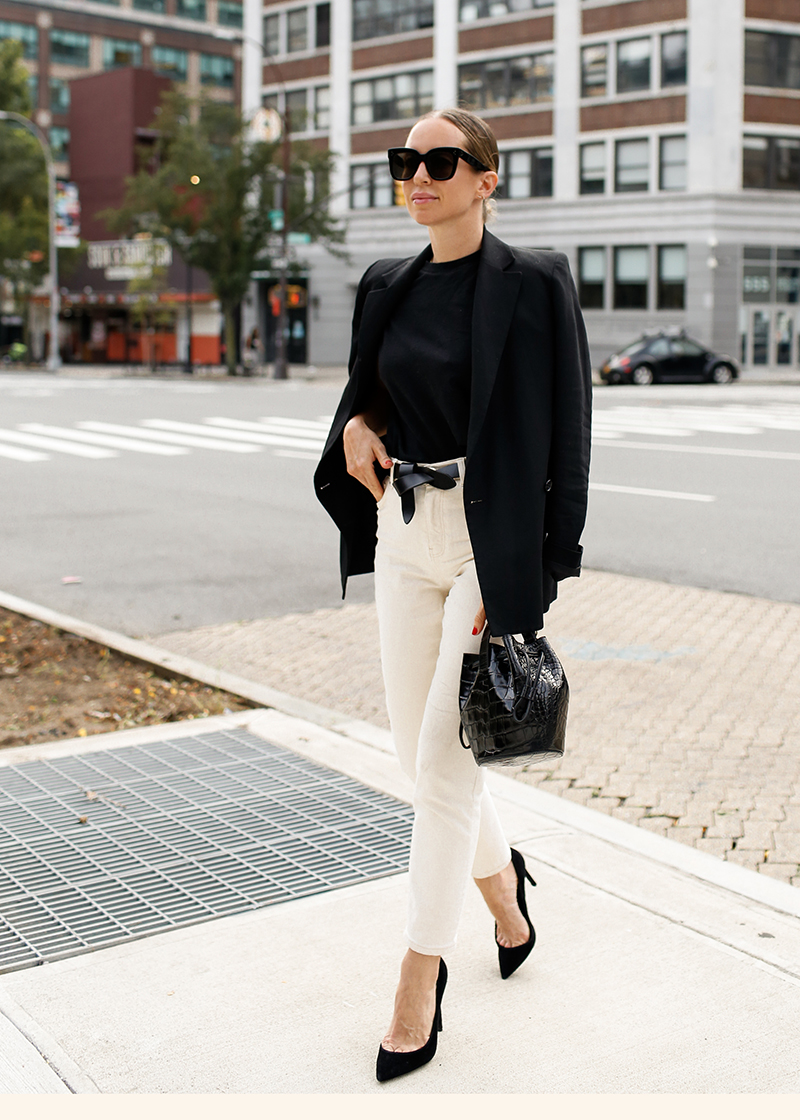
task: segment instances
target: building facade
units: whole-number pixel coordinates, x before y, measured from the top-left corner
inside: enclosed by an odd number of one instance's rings
[[[187,269],[177,254],[167,262],[168,246],[150,254],[141,244],[115,241],[95,215],[106,208],[120,205],[124,192],[124,176],[135,172],[136,146],[146,135],[161,91],[173,84],[193,97],[203,94],[218,100],[238,102],[241,96],[241,46],[230,39],[242,25],[242,0],[0,0],[0,39],[20,40],[29,75],[35,121],[48,137],[60,179],[78,182],[82,209],[82,237],[91,244],[84,262],[62,279],[61,350],[65,360],[101,362],[171,362],[188,359],[191,333],[193,361],[214,364],[220,361],[220,312],[203,273]],[[31,321],[33,357],[42,357],[46,350],[47,298],[37,299]],[[143,289],[153,269],[160,279],[152,310],[145,306],[147,291],[130,291],[130,279]]]
[[[517,245],[566,251],[579,289],[595,362],[648,329],[679,327],[748,366],[800,364],[800,0],[444,0],[333,0],[329,3],[264,0],[261,32],[267,55],[261,76],[262,103],[289,109],[294,133],[327,145],[337,156],[331,205],[347,224],[351,263],[345,268],[315,247],[301,250],[309,281],[308,359],[318,365],[345,361],[355,285],[364,268],[378,256],[408,256],[425,246],[426,234],[398,206],[385,168],[387,147],[404,143],[411,121],[431,108],[459,104],[476,110],[493,124],[502,151],[497,235]]]

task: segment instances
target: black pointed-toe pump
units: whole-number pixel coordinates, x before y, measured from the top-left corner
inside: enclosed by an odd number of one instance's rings
[[[415,1070],[431,1061],[436,1052],[438,1032],[442,1030],[441,1002],[447,981],[447,968],[444,960],[440,959],[439,970],[436,987],[436,1005],[432,1027],[428,1040],[421,1048],[408,1052],[389,1051],[380,1046],[377,1059],[376,1075],[378,1082],[385,1082]]]
[[[525,894],[525,877],[533,886],[537,885],[526,869],[523,856],[516,849],[511,849],[512,862],[517,876],[517,904],[523,916],[528,923],[530,933],[527,941],[520,945],[512,947],[505,947],[498,945],[499,965],[502,978],[506,979],[518,969],[527,958],[534,946],[536,938],[535,930],[529,919]],[[497,929],[495,924],[495,939]]]

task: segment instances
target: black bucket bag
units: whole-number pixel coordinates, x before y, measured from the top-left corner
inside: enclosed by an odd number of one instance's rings
[[[503,635],[502,646],[491,642],[488,625],[484,631],[479,653],[463,655],[459,695],[461,716],[460,739],[465,749],[471,749],[478,765],[496,764],[517,766],[559,758],[563,755],[569,696],[569,687],[563,667],[549,642],[535,633],[522,634],[521,641],[511,635]]]

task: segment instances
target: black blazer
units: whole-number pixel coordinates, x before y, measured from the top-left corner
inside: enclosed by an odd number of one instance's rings
[[[586,515],[590,450],[591,368],[583,320],[565,254],[512,248],[485,230],[476,284],[472,334],[472,382],[464,497],[466,516],[489,626],[494,635],[542,629],[544,613],[557,594],[556,580],[580,574],[582,551],[579,542]],[[375,498],[346,471],[342,434],[348,419],[367,408],[373,390],[383,329],[394,309],[432,253],[430,245],[416,259],[376,261],[362,277],[356,297],[348,381],[314,479],[317,495],[341,531],[341,573],[344,593],[348,576],[373,571],[377,520]]]

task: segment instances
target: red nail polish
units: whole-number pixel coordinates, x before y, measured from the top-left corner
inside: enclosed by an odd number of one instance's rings
[[[472,633],[474,637],[475,636],[478,634],[478,630],[477,627],[473,627]]]

